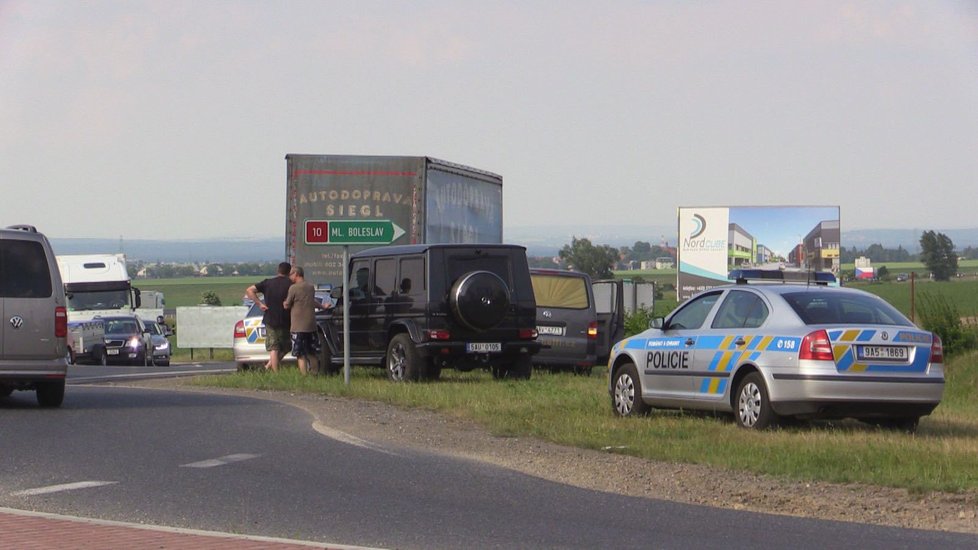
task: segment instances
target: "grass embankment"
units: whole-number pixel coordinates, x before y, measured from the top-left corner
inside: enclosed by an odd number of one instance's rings
[[[498,436],[535,437],[565,445],[622,453],[655,460],[701,464],[805,480],[821,480],[842,483],[854,482],[907,488],[913,491],[941,490],[954,492],[978,489],[978,386],[978,352],[957,357],[947,365],[947,388],[945,399],[932,416],[923,418],[916,436],[887,431],[853,421],[811,423],[774,431],[752,432],[737,428],[729,417],[656,411],[646,418],[619,419],[611,412],[606,380],[603,376],[580,377],[536,371],[530,381],[494,381],[487,373],[444,371],[439,382],[419,384],[395,384],[386,380],[382,369],[354,367],[349,387],[344,385],[343,377],[301,377],[293,368],[276,374],[254,373],[201,377],[194,382],[200,385],[313,393],[373,400],[406,407],[418,407],[477,421]]]

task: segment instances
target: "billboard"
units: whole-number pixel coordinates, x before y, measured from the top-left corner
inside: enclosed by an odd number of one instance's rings
[[[792,271],[828,271],[838,276],[840,257],[840,208],[836,206],[740,206],[736,207],[680,207],[678,218],[678,254],[677,297],[679,301],[684,301],[696,293],[728,282],[728,275],[731,270],[750,268]]]

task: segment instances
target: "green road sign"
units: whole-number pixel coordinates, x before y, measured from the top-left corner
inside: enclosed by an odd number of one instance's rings
[[[371,244],[384,245],[389,244],[405,234],[404,230],[390,220],[305,220],[305,243],[309,245],[367,245]]]

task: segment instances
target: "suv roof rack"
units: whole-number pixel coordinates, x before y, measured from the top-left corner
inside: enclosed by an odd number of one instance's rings
[[[755,269],[737,269],[730,272],[728,276],[728,280],[734,280],[738,284],[748,284],[749,281],[766,281],[787,283],[791,282],[796,283],[804,283],[825,286],[838,282],[836,278],[831,272],[819,271],[790,271]]]
[[[7,226],[7,229],[14,230],[18,230],[32,233],[36,233],[38,232],[35,226],[23,224],[18,224],[20,225],[15,225]]]

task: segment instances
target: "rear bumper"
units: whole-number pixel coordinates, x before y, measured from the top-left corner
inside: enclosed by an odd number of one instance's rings
[[[945,382],[942,368],[933,366],[925,373],[860,373],[840,373],[833,369],[810,369],[772,372],[768,385],[772,406],[779,415],[815,415],[825,417],[874,417],[921,416],[929,414],[940,402],[944,393]]]
[[[60,358],[56,360],[34,361],[22,361],[10,360],[0,361],[0,384],[20,385],[40,381],[63,379],[66,377],[68,364],[65,358]]]

